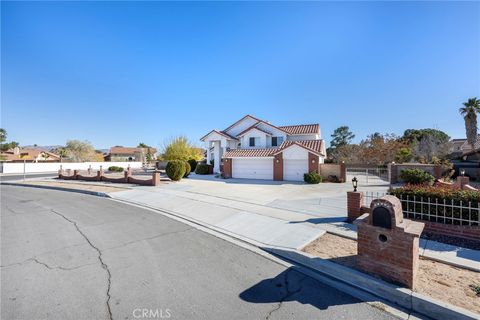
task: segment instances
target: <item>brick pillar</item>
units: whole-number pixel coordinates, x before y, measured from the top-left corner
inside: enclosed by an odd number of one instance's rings
[[[309,152],[308,155],[308,167],[309,173],[312,172],[320,173],[319,172],[319,156]]]
[[[74,177],[72,178],[77,179],[78,173],[79,175],[79,170],[74,170],[73,175]]]
[[[457,186],[461,189],[463,190],[467,184],[468,186],[469,184],[469,177],[467,176],[457,176],[457,178],[455,184]]]
[[[390,163],[389,165],[388,163],[388,168],[390,184],[393,184],[398,182],[398,169],[396,164],[392,163]]]
[[[103,174],[103,170],[98,170],[97,173],[96,179],[97,181],[101,181],[102,179]]]
[[[154,171],[152,174],[152,186],[156,186],[160,185],[160,172],[158,171]]]
[[[64,173],[63,169],[61,167],[58,171],[58,178],[61,179],[62,179],[62,177]]]
[[[362,215],[361,208],[363,204],[363,192],[357,192],[349,191],[351,192],[347,192],[347,212],[348,216],[347,221],[351,223],[352,222]]]
[[[346,166],[344,162],[343,161],[340,165],[340,182],[346,182],[347,178],[346,180]]]
[[[232,165],[233,159],[229,158],[225,158],[223,161],[223,177],[226,178],[231,178],[232,176]]]
[[[283,153],[278,153],[280,154],[275,155],[273,161],[273,170],[274,180],[277,181],[283,181]]]
[[[124,170],[124,174],[125,182],[129,182],[129,178],[130,178],[132,174],[132,170],[129,166],[125,172]]]

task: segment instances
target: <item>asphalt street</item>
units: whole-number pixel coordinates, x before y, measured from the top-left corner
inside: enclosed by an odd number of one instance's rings
[[[394,317],[382,311],[300,273],[293,267],[287,268],[258,254],[155,212],[123,204],[109,199],[75,193],[4,185],[1,190],[1,319],[243,319],[394,319]]]

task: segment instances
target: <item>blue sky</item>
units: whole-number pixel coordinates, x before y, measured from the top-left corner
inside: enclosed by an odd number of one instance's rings
[[[9,132],[9,140],[41,145],[64,144],[67,139],[87,139],[100,149],[115,145],[132,146],[141,141],[159,147],[171,136],[183,134],[195,142],[212,128],[222,129],[248,113],[280,125],[320,122],[323,136],[328,141],[333,130],[340,125],[350,125],[358,140],[375,131],[400,134],[407,128],[439,128],[455,138],[464,136],[464,123],[457,110],[467,98],[480,95],[480,2],[194,2],[1,2],[1,125]]]

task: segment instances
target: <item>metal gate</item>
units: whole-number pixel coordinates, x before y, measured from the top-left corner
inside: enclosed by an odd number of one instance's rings
[[[347,182],[352,180],[356,176],[359,185],[389,185],[389,175],[388,168],[381,167],[365,168],[356,168],[352,167],[346,169]]]

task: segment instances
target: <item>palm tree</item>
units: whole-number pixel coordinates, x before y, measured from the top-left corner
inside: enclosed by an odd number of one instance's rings
[[[477,129],[478,131],[477,122],[477,115],[480,111],[480,101],[475,97],[469,99],[462,104],[465,106],[459,109],[460,114],[464,117],[466,131],[467,141],[471,146],[473,151],[475,148],[475,144],[477,141]]]

